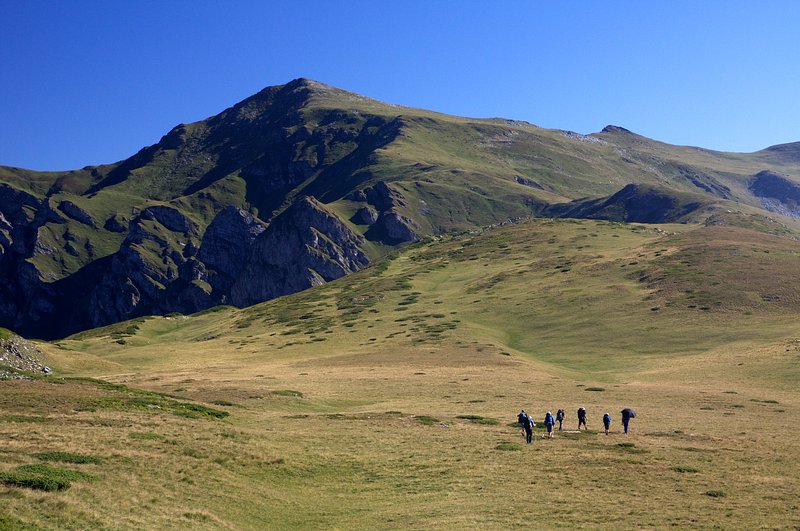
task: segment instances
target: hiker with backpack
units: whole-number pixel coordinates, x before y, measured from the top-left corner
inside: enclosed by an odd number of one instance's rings
[[[584,407],[580,407],[577,412],[578,420],[578,429],[580,432],[580,428],[582,424],[584,428],[585,429],[589,430],[588,429],[586,425],[586,410]]]
[[[636,414],[634,410],[630,408],[624,408],[621,412],[622,417],[622,421],[624,429],[624,433],[627,434],[629,426],[630,419],[635,418]]]
[[[527,444],[531,444],[533,434],[532,430],[535,425],[532,418],[522,409],[518,417],[518,421],[523,431],[526,438]]]
[[[565,411],[562,409],[558,409],[557,411],[556,418],[557,422],[558,420],[559,426],[558,431],[562,431],[562,426],[563,422],[565,419]]]
[[[551,412],[549,411],[545,414],[544,423],[548,434],[548,438],[553,438],[554,436],[553,430],[555,422],[555,420]]]
[[[605,434],[608,435],[611,421],[611,416],[607,413],[605,413],[603,417],[603,423],[605,431]]]

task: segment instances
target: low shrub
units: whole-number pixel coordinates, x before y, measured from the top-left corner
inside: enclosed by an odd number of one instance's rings
[[[495,448],[496,450],[503,451],[519,451],[523,449],[519,444],[508,442],[500,442]]]
[[[67,452],[41,452],[34,455],[39,459],[45,461],[51,461],[75,464],[97,464],[101,463],[101,459],[95,456],[71,453]]]

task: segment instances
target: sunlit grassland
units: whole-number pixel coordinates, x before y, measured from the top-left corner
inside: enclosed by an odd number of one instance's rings
[[[538,220],[424,242],[343,280],[243,310],[221,308],[191,316],[143,319],[111,326],[43,346],[59,377],[89,376],[129,386],[76,379],[0,383],[0,436],[4,441],[2,471],[40,462],[39,453],[63,452],[98,457],[98,463],[49,463],[93,476],[59,493],[0,486],[0,517],[47,527],[176,528],[364,528],[655,527],[792,528],[798,526],[798,442],[792,431],[799,421],[797,287],[789,280],[800,262],[795,241],[751,235],[741,229]],[[513,423],[520,407],[528,409],[540,423],[546,410],[567,409],[567,430],[574,430],[578,406],[588,408],[590,433],[563,433],[527,446]],[[639,413],[628,436],[620,434],[619,410],[630,405]],[[600,419],[607,410],[614,420],[611,436],[602,435]],[[204,408],[230,413],[224,419],[201,413]],[[196,404],[188,416],[176,403]]]

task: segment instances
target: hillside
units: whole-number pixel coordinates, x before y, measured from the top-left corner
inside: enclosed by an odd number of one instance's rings
[[[628,224],[598,220],[538,219],[438,237],[406,246],[384,260],[338,280],[247,308],[220,307],[191,316],[143,317],[39,345],[57,376],[26,382],[7,382],[0,396],[0,436],[7,442],[1,475],[65,454],[83,456],[84,464],[52,463],[52,467],[79,472],[70,489],[53,494],[0,486],[0,520],[14,526],[149,528],[189,526],[203,528],[406,528],[479,529],[521,526],[626,528],[630,527],[793,528],[800,524],[794,505],[800,490],[797,441],[792,428],[800,418],[797,312],[800,308],[800,242],[737,226],[709,224]],[[567,410],[567,431],[525,446],[515,425],[515,415],[523,406],[540,422],[545,411]],[[620,434],[619,410],[627,405],[639,411],[630,435]],[[575,409],[587,407],[590,431],[575,433]],[[612,433],[604,436],[598,423],[606,410],[613,416]]]
[[[355,271],[408,242],[528,216],[580,217],[635,222],[703,222],[760,228],[768,233],[791,235],[796,227],[800,157],[791,143],[750,154],[733,154],[663,144],[611,125],[593,136],[545,129],[514,120],[462,118],[383,103],[303,78],[281,86],[270,87],[206,120],[176,126],[157,143],[118,163],[64,172],[40,172],[0,166],[0,324],[29,336],[51,338],[144,315],[194,312],[221,304],[244,306],[324,283]]]

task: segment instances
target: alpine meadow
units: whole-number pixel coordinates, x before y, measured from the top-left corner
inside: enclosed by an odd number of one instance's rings
[[[55,173],[0,166],[0,529],[282,529],[739,528],[799,529],[800,521],[800,320],[800,141],[750,153],[731,153],[662,143],[613,124],[592,135],[539,127],[520,120],[467,118],[385,103],[305,78],[270,87],[205,120],[175,126],[156,143],[117,163]],[[565,409],[564,428],[547,439],[543,415]],[[521,434],[517,413],[524,408],[536,423],[531,445]],[[638,412],[625,435],[619,415],[626,406]],[[587,408],[587,429],[579,431],[576,411]],[[610,434],[603,433],[603,413],[611,415]]]

